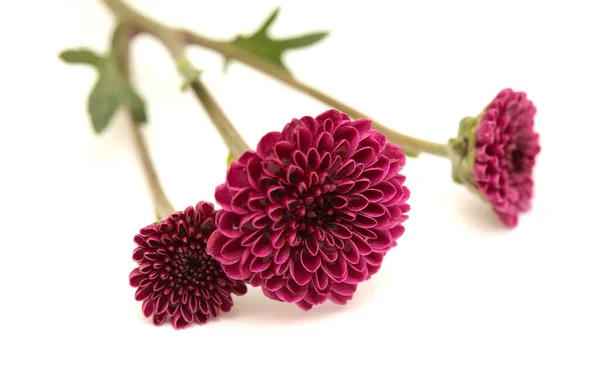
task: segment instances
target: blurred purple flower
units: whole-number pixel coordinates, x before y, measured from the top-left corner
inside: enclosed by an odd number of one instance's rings
[[[268,133],[260,140],[256,152],[248,151],[229,167],[225,183],[217,187],[215,195],[217,201],[223,208],[216,216],[218,230],[209,239],[207,251],[219,261],[228,276],[261,287],[265,295],[272,299],[296,304],[305,311],[328,300],[343,305],[351,299],[358,285],[379,270],[384,256],[404,232],[403,222],[407,219],[409,191],[404,185],[405,177],[399,173],[405,162],[405,155],[399,147],[386,141],[385,136],[371,127],[371,121],[365,119],[351,120],[347,115],[330,109],[319,116],[294,119],[279,132]]]
[[[540,151],[539,136],[534,130],[534,118],[537,110],[524,92],[517,92],[511,89],[503,89],[478,117],[466,117],[461,123],[459,138],[451,140],[451,155],[453,152],[455,180],[473,187],[485,200],[489,202],[500,219],[509,227],[516,227],[519,213],[530,209],[533,195],[533,171],[536,158]]]

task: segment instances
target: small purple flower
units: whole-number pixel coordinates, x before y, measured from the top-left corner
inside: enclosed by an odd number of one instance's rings
[[[534,130],[534,120],[536,108],[523,92],[517,92],[510,89],[503,89],[478,117],[468,117],[462,120],[458,138],[450,141],[451,156],[453,160],[454,179],[475,189],[485,200],[489,202],[500,219],[509,227],[516,227],[519,213],[530,209],[533,195],[533,171],[536,157],[540,151],[539,136]]]
[[[170,318],[172,325],[177,329],[184,328],[194,321],[200,324],[205,323],[210,316],[217,317],[220,310],[228,312],[233,304],[231,293],[242,295],[247,292],[247,286],[242,282],[228,278],[219,263],[206,253],[206,242],[215,229],[215,213],[214,206],[207,202],[200,202],[194,207],[189,207],[183,211],[176,212],[165,219],[141,229],[134,239],[137,246],[133,253],[133,260],[139,264],[130,274],[130,284],[137,289],[135,295],[136,300],[142,301],[142,311],[146,317],[153,316],[153,324],[160,325]]]
[[[319,116],[294,119],[279,132],[268,133],[260,140],[256,152],[248,151],[230,165],[225,183],[217,187],[215,195],[217,201],[223,208],[216,216],[218,230],[209,239],[207,251],[221,263],[227,275],[260,287],[266,296],[272,299],[296,304],[301,308],[307,310],[328,300],[342,305],[351,299],[359,283],[368,279],[379,270],[384,256],[404,232],[403,222],[407,219],[409,191],[404,185],[405,177],[399,173],[405,162],[405,155],[399,147],[386,141],[385,136],[371,127],[371,121],[365,119],[351,120],[347,115],[330,109]]]

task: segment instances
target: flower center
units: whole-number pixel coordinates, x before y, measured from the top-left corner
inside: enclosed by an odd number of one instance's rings
[[[511,170],[510,171],[518,174],[518,173],[522,172],[525,168],[525,158],[522,151],[521,150],[517,148],[510,153],[509,160],[509,166]]]
[[[284,214],[284,219],[296,232],[298,237],[302,240],[310,235],[314,235],[320,241],[319,234],[316,227],[322,227],[327,224],[333,222],[337,222],[340,220],[335,209],[332,205],[333,192],[337,186],[334,183],[326,182],[321,185],[316,185],[307,190],[299,190],[295,185],[287,190],[287,196],[295,201],[290,206],[290,210]]]
[[[180,246],[172,257],[172,261],[164,269],[170,275],[168,279],[183,288],[192,291],[192,290],[205,287],[211,290],[215,288],[214,283],[220,278],[224,276],[223,270],[212,257],[205,252],[204,246],[196,245]]]

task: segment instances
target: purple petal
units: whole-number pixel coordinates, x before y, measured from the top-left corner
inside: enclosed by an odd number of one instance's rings
[[[379,223],[374,219],[372,218],[359,213],[359,214],[356,215],[356,218],[353,224],[359,227],[366,228],[370,228],[374,227]]]
[[[356,163],[354,160],[350,159],[348,160],[342,164],[338,171],[333,173],[336,177],[342,178],[346,178],[347,177],[353,173],[357,167]]]
[[[165,313],[161,314],[155,314],[153,317],[153,324],[157,326],[158,326],[162,325],[165,321],[167,317],[167,314],[163,314]]]
[[[385,214],[385,207],[379,203],[375,203],[371,202],[366,207],[361,210],[361,213],[367,216],[375,217],[379,217]]]
[[[328,226],[329,231],[336,237],[337,237],[341,239],[348,239],[352,237],[352,233],[346,226],[339,223],[332,223],[328,224]]]
[[[312,145],[313,139],[313,135],[309,129],[302,127],[300,127],[296,133],[296,144],[299,150],[306,152]]]
[[[321,156],[320,158],[319,154],[315,148],[312,148],[308,151],[307,156],[307,162],[305,167],[302,168],[307,168],[311,170],[317,170],[321,161]]]
[[[322,293],[317,292],[314,288],[310,288],[305,296],[305,301],[313,305],[318,305],[324,303],[327,299],[327,295]]]
[[[350,123],[359,133],[361,135],[368,131],[372,128],[372,121],[367,119],[362,118],[358,118],[360,119],[355,120]]]
[[[338,196],[333,197],[331,201],[332,206],[336,209],[341,209],[347,206],[349,202],[348,198],[347,197],[338,195]]]
[[[281,264],[285,263],[288,259],[290,255],[290,247],[287,245],[285,245],[275,252],[274,257],[274,262],[277,264]]]
[[[364,195],[360,194],[353,194],[349,196],[349,198],[348,209],[356,212],[361,211],[366,208],[369,204],[369,201]]]
[[[242,189],[249,186],[247,171],[245,166],[237,162],[233,162],[230,166],[227,172],[226,180],[228,187],[235,189]]]
[[[263,234],[263,235],[260,239],[256,240],[251,249],[251,253],[259,257],[265,257],[272,253],[273,248],[271,244],[269,236],[267,234]]]
[[[257,154],[264,158],[271,156],[277,143],[280,141],[282,135],[281,132],[269,132],[262,137],[257,146]]]
[[[267,213],[270,219],[274,221],[282,220],[283,216],[283,209],[281,205],[277,204],[270,204],[267,208]]]
[[[320,172],[328,172],[332,164],[332,157],[330,153],[325,153],[327,154],[322,155],[321,160],[317,169]]]
[[[385,250],[389,248],[392,243],[392,236],[388,230],[382,230],[374,229],[375,235],[376,233],[376,238],[369,241],[370,245],[372,246],[373,250]]]
[[[280,289],[285,285],[285,281],[282,277],[278,276],[273,276],[265,281],[265,285],[263,286],[269,290],[274,292]]]
[[[363,171],[362,177],[363,177],[367,179],[371,182],[371,185],[375,185],[379,183],[384,177],[386,173],[383,169],[375,167],[373,167]]]
[[[293,152],[295,148],[294,147],[290,142],[286,141],[279,141],[275,146],[275,154],[277,158],[281,160],[284,164],[288,164],[291,160],[292,156],[292,152]]]
[[[233,238],[238,237],[242,234],[240,230],[241,215],[231,212],[224,211],[221,216],[219,220],[219,228],[222,234],[227,237]]]
[[[363,255],[369,254],[372,250],[370,246],[362,237],[355,233],[354,233],[352,237],[351,238],[352,241],[356,246],[360,254]]]
[[[138,287],[141,280],[142,280],[147,276],[143,274],[142,274],[138,268],[136,268],[130,272],[129,279],[130,285],[134,287]]]
[[[349,240],[345,241],[345,248],[340,251],[343,258],[348,262],[352,264],[356,264],[359,260],[360,256],[358,249],[352,240]]]
[[[319,134],[317,138],[316,145],[317,151],[319,151],[322,155],[322,153],[329,152],[329,153],[333,151],[335,143],[333,136],[329,133],[328,132],[324,132],[320,134]]]
[[[325,262],[322,266],[323,270],[332,278],[339,282],[344,281],[347,277],[348,272],[347,265],[346,261],[342,259],[342,260],[338,259],[337,261],[330,263]]]
[[[270,266],[271,262],[271,260],[265,257],[257,257],[259,256],[252,258],[250,265],[250,270],[255,273],[259,273],[264,271]]]
[[[303,180],[304,176],[304,171],[300,168],[294,165],[290,165],[287,171],[287,181],[289,184],[293,184],[302,180]]]
[[[391,183],[387,181],[382,181],[384,182],[380,182],[377,186],[373,187],[383,193],[383,198],[382,196],[381,202],[384,203],[388,202],[390,199],[394,197],[397,191],[394,185]]]
[[[253,189],[250,187],[248,187],[235,194],[231,202],[231,209],[236,213],[241,214],[245,214],[249,212],[248,208],[248,204],[249,196],[253,193]]]
[[[151,286],[147,286],[143,288],[138,288],[135,293],[135,300],[140,301],[144,300],[151,296],[153,290]]]
[[[320,255],[312,255],[308,253],[308,252],[303,250],[300,254],[300,262],[307,272],[314,273],[321,265],[321,259]]]
[[[225,243],[221,249],[219,261],[225,264],[231,264],[240,261],[246,249],[241,243],[241,238],[234,238],[236,239],[231,239]]]
[[[269,203],[268,199],[263,195],[258,193],[253,193],[248,197],[247,208],[252,212],[261,212],[259,211],[265,210],[266,207]]]
[[[272,177],[281,177],[285,175],[285,167],[281,160],[277,158],[267,158],[262,161],[262,171],[264,171],[265,175]]]
[[[302,169],[306,169],[308,163],[307,161],[307,157],[305,153],[299,150],[295,150],[292,155],[292,159],[296,165]]]
[[[289,290],[287,286],[287,285],[276,291],[275,290],[275,294],[282,300],[288,303],[295,303],[303,299],[304,295],[300,294],[296,294]]]
[[[332,291],[338,294],[351,297],[355,292],[357,288],[355,285],[351,285],[343,283],[340,283],[333,286]]]
[[[319,248],[318,243],[314,235],[308,235],[305,239],[305,244],[306,248],[311,255],[316,255],[317,253]]]
[[[382,191],[375,189],[368,189],[361,193],[371,202],[380,202],[384,197],[384,195]]]
[[[300,285],[304,285],[309,283],[312,278],[312,273],[306,270],[302,264],[297,260],[292,260],[290,267],[290,274],[293,280]]]
[[[326,289],[329,286],[330,278],[323,268],[323,266],[321,266],[315,273],[315,274],[313,278],[313,283],[317,290],[322,291]]]
[[[262,163],[259,157],[253,157],[248,160],[247,167],[248,180],[251,187],[256,191],[260,191],[259,180],[263,171]]]
[[[360,163],[368,167],[372,164],[375,159],[375,151],[370,147],[365,147],[358,150],[357,151],[352,157],[357,163]]]
[[[155,301],[151,299],[145,299],[142,304],[142,311],[145,317],[149,317],[154,313],[154,309]]]
[[[218,186],[217,186],[215,190],[215,199],[218,204],[226,210],[231,211],[231,206],[230,208],[231,200],[232,200],[231,193],[229,189],[226,184],[222,184]]]
[[[339,127],[333,132],[333,136],[336,143],[337,144],[344,140],[347,141],[348,145],[347,153],[343,156],[349,157],[347,156],[354,154],[359,144],[360,136],[356,128],[348,125],[344,125]]]

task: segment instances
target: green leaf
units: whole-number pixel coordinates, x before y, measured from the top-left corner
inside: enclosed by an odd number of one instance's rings
[[[114,94],[113,87],[107,77],[100,76],[89,97],[88,104],[88,112],[91,118],[94,130],[98,134],[102,133],[106,128],[117,111],[120,105],[118,97]]]
[[[134,120],[138,123],[143,123],[147,122],[147,116],[145,107],[145,103],[142,99],[133,88],[130,84],[126,84],[123,96],[123,101],[131,110],[133,114]]]
[[[328,35],[328,32],[316,32],[285,39],[274,39],[269,35],[269,30],[279,14],[279,8],[276,8],[255,33],[249,36],[239,35],[232,41],[227,43],[237,48],[251,53],[260,58],[277,66],[289,73],[289,71],[283,62],[283,54],[288,50],[306,47],[314,44],[320,41]],[[226,70],[229,63],[230,59],[226,57],[224,65],[224,70]]]
[[[103,58],[98,55],[90,50],[81,48],[82,49],[76,49],[66,50],[62,52],[59,56],[64,62],[74,64],[88,64],[93,66],[97,68],[102,64]]]
[[[129,108],[135,121],[142,124],[148,120],[144,101],[137,93],[127,78],[123,73],[117,55],[118,55],[120,38],[126,33],[132,33],[122,25],[118,24],[113,33],[110,47],[107,54],[101,56],[86,48],[82,48],[67,50],[60,54],[60,58],[67,63],[88,64],[96,68],[98,75],[96,82],[89,95],[88,102],[88,111],[95,132],[99,134],[105,130],[120,107],[125,106]]]
[[[94,129],[98,133],[102,133],[106,128],[121,105],[125,105],[131,109],[135,120],[139,123],[146,122],[147,118],[144,102],[120,71],[118,62],[114,56],[111,55],[104,59],[102,66],[98,68],[99,74],[98,80],[89,97],[88,104],[88,111],[90,115]]]

